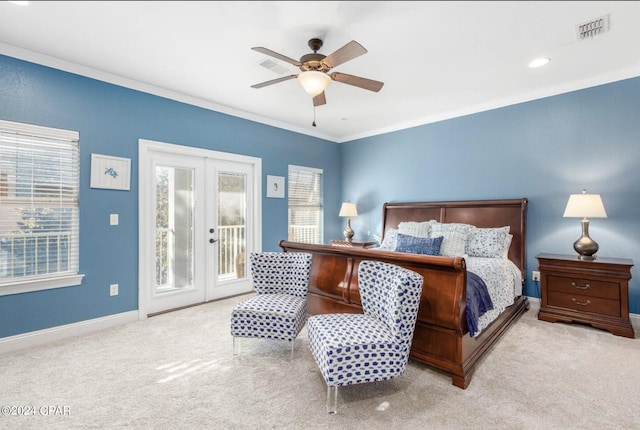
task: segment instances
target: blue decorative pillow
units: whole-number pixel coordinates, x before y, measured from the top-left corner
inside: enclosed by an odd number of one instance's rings
[[[397,241],[395,251],[400,252],[420,254],[431,255],[439,255],[441,246],[443,241],[443,236],[432,238],[426,238],[406,235],[399,233],[397,235]]]

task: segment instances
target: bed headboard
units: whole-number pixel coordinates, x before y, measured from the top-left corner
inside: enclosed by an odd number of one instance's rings
[[[470,224],[481,228],[510,226],[510,233],[513,237],[509,252],[509,259],[515,263],[521,270],[523,274],[523,280],[526,279],[526,220],[527,198],[517,199],[435,202],[389,203],[383,205],[382,227],[383,237],[388,229],[397,228],[401,221],[412,221],[416,222],[434,220],[444,223],[461,223]]]

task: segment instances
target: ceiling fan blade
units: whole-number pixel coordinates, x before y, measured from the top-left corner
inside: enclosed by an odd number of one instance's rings
[[[297,77],[297,75],[288,75],[290,76],[283,77],[268,81],[267,81],[250,86],[257,89],[261,88],[278,83],[288,80],[293,79]]]
[[[331,68],[333,68],[368,52],[362,45],[355,41],[351,41],[336,51],[329,55],[324,59],[324,63]]]
[[[384,83],[382,82],[369,79],[344,73],[335,72],[330,74],[331,78],[335,81],[354,86],[365,89],[371,91],[378,92],[383,87]]]
[[[324,105],[326,104],[326,100],[325,93],[323,92],[313,98],[313,105],[317,107],[318,106]]]
[[[302,64],[299,61],[273,51],[263,47],[253,47],[251,49],[264,54],[267,55],[271,56],[280,60],[291,64],[298,67]]]

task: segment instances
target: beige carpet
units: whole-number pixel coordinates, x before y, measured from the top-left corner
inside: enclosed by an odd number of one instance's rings
[[[306,331],[298,338],[293,360],[284,343],[244,340],[240,357],[234,358],[228,320],[233,305],[245,297],[237,297],[154,317],[147,320],[0,356],[2,375],[0,385],[1,429],[367,429],[638,429],[640,425],[640,340],[623,338],[586,326],[539,322],[531,309],[512,327],[479,366],[466,391],[453,386],[449,377],[424,365],[411,361],[405,374],[397,380],[342,388],[338,397],[338,415],[328,415],[325,411],[326,387],[308,349]],[[3,414],[16,412],[21,407],[21,416]]]

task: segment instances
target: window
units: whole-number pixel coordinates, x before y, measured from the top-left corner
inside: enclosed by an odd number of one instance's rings
[[[67,286],[80,284],[82,276],[78,274],[78,242],[79,222],[78,199],[79,175],[79,136],[77,132],[54,129],[0,120],[0,295]]]
[[[288,237],[290,241],[319,244],[323,242],[323,171],[319,169],[290,165],[288,171],[288,222],[289,230]]]

